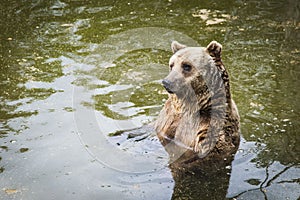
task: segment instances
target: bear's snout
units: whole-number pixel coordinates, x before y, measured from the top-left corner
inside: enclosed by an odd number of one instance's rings
[[[162,83],[164,87],[167,91],[168,93],[173,94],[174,93],[171,89],[171,87],[172,83],[168,80],[164,79],[162,82]]]

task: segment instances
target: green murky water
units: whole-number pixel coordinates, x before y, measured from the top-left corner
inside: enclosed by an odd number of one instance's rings
[[[11,0],[1,2],[0,9],[0,71],[0,199],[223,199],[227,198],[248,199],[299,199],[300,193],[299,145],[300,115],[299,97],[300,71],[300,4],[296,1],[186,1],[165,0],[161,1],[64,1],[54,0],[18,1]],[[155,138],[140,138],[139,142],[108,136],[116,131],[139,127],[155,120],[167,96],[160,82],[168,73],[167,63],[171,53],[169,48],[171,40],[177,40],[185,44],[206,46],[211,40],[216,40],[223,44],[223,59],[231,76],[232,92],[241,116],[243,139],[230,171],[216,177],[203,174],[188,176],[180,179],[173,177],[167,165],[169,158]],[[117,141],[125,142],[118,146]]]

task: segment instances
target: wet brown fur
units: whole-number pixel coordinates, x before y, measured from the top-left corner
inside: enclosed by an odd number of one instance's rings
[[[162,110],[155,124],[155,128],[158,136],[161,142],[165,147],[171,158],[171,162],[181,165],[192,163],[207,163],[204,165],[211,165],[216,160],[225,160],[237,151],[240,139],[239,132],[239,117],[236,105],[231,97],[230,88],[229,77],[221,59],[221,52],[222,46],[213,40],[206,48],[200,47],[187,47],[174,41],[171,46],[174,54],[170,59],[170,74],[164,79],[168,84],[167,89],[171,93]],[[188,72],[183,68],[187,66],[192,67]]]

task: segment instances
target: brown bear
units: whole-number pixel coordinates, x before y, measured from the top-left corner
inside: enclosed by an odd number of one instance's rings
[[[238,148],[240,139],[239,130],[239,116],[237,108],[232,98],[230,90],[229,77],[227,72],[221,60],[221,55],[222,45],[213,40],[207,47],[188,47],[175,41],[170,44],[174,55],[170,58],[169,65],[170,71],[168,76],[162,82],[164,87],[168,92],[169,97],[159,115],[155,125],[155,130],[160,141],[170,155],[171,163],[183,164],[200,163],[207,161],[205,165],[209,165],[212,160],[217,160],[221,161],[226,159],[234,154]]]

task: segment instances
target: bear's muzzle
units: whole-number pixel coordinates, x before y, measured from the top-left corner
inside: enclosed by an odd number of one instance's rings
[[[162,82],[162,83],[164,87],[167,91],[168,93],[173,94],[174,93],[171,89],[171,87],[172,83],[168,80],[164,79]]]

